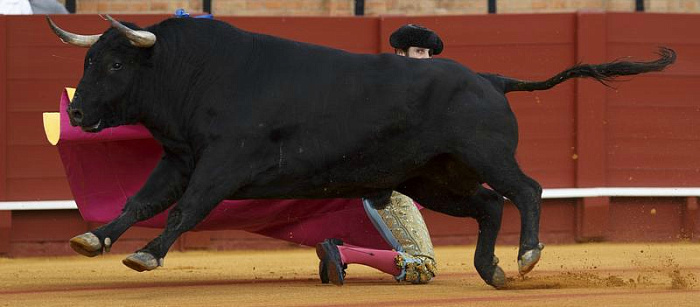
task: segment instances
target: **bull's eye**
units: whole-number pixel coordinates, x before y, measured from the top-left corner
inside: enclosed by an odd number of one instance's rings
[[[116,62],[112,64],[111,69],[112,70],[114,71],[122,69],[123,66],[122,65],[120,62]]]

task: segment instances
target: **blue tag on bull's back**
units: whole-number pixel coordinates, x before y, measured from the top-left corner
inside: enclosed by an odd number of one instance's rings
[[[180,8],[181,9],[177,9],[174,16],[178,18],[186,18],[191,17],[189,13],[187,13],[184,9]],[[204,18],[213,19],[213,15],[211,14],[204,14],[202,15],[194,16],[194,18]]]

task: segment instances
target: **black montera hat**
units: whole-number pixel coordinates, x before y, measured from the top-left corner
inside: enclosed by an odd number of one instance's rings
[[[411,47],[431,48],[432,54],[437,55],[441,53],[443,49],[443,42],[437,34],[431,30],[422,26],[413,24],[408,24],[401,27],[392,33],[390,37],[390,44],[393,48],[405,50]]]

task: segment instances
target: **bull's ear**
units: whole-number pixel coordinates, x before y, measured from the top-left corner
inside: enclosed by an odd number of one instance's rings
[[[105,15],[106,19],[111,23],[112,27],[116,28],[118,31],[126,36],[134,46],[146,48],[152,47],[156,41],[156,35],[148,31],[140,30],[135,30],[131,29],[114,19],[109,15]]]
[[[51,19],[48,14],[46,16],[47,22],[56,35],[65,43],[81,47],[89,47],[93,45],[100,38],[101,34],[93,35],[81,35],[72,33],[64,30],[58,27]]]

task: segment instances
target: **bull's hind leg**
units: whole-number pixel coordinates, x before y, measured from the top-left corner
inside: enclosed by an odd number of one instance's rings
[[[514,158],[497,159],[487,163],[475,163],[470,165],[479,165],[482,167],[476,170],[484,180],[487,183],[496,191],[511,200],[519,210],[521,218],[521,226],[520,245],[518,257],[519,272],[524,275],[532,270],[540,258],[544,245],[540,243],[538,239],[542,188],[539,183],[527,176],[521,171]]]
[[[494,253],[496,239],[500,229],[503,206],[503,197],[489,189],[479,186],[474,194],[469,196],[456,194],[453,189],[448,188],[431,180],[415,179],[407,183],[400,191],[408,195],[425,207],[451,216],[462,217],[471,217],[477,220],[479,227],[479,234],[474,259],[474,265],[480,276],[486,283],[494,287],[499,288],[505,285],[505,273],[498,265],[498,259]]]
[[[125,231],[137,222],[148,219],[165,210],[181,196],[187,182],[187,174],[183,172],[177,159],[171,159],[169,155],[165,155],[142,188],[133,197],[129,198],[120,215],[109,223],[91,231],[74,237],[69,241],[71,248],[78,253],[89,257],[93,257],[109,251],[111,247]]]

